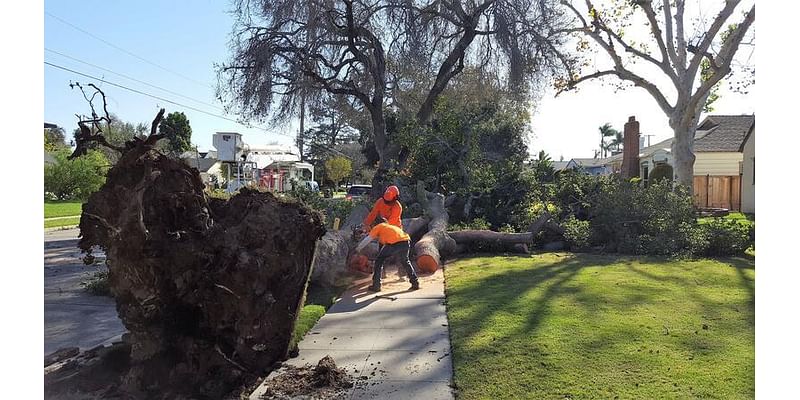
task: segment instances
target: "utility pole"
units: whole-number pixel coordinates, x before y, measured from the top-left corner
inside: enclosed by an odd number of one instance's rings
[[[656,136],[653,134],[643,134],[640,136],[644,136],[647,140],[647,147],[651,146],[650,137]]]

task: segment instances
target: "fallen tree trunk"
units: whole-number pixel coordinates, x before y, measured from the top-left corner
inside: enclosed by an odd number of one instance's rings
[[[422,217],[403,219],[402,224],[403,222],[404,231],[409,234],[412,238],[422,235],[427,232],[428,225],[430,221],[429,217],[423,216]]]
[[[528,233],[515,233],[497,232],[489,230],[464,230],[462,231],[450,231],[446,233],[458,244],[467,244],[475,242],[492,243],[499,243],[511,245],[516,244],[528,244],[532,243],[536,233],[526,232]]]
[[[504,251],[523,254],[529,253],[529,246],[532,245],[538,234],[544,229],[564,229],[550,220],[551,216],[545,212],[530,224],[529,228],[529,232],[519,233],[498,232],[489,230],[472,230],[452,231],[446,232],[457,244],[454,253],[466,253],[470,251]]]
[[[454,252],[456,248],[456,242],[448,235],[447,230],[449,216],[445,207],[445,198],[442,194],[427,192],[424,188],[424,184],[418,181],[417,188],[417,193],[420,203],[422,203],[427,215],[430,219],[428,226],[428,232],[414,245],[414,249],[416,256],[416,265],[420,272],[425,273],[434,273],[440,266],[442,261],[442,257]]]
[[[325,233],[320,215],[300,203],[281,201],[270,194],[244,188],[229,200],[207,199],[198,171],[178,160],[167,157],[154,150],[158,122],[154,121],[150,138],[129,142],[118,163],[109,171],[106,183],[84,203],[80,222],[81,238],[78,245],[89,259],[95,245],[106,252],[110,286],[121,321],[129,331],[123,342],[106,353],[115,360],[94,362],[95,368],[82,369],[75,365],[58,369],[45,377],[47,393],[54,395],[68,391],[98,389],[86,383],[99,368],[104,371],[104,398],[114,393],[124,398],[222,398],[257,376],[265,376],[276,362],[285,358],[311,270],[317,240]]]
[[[313,283],[328,286],[334,286],[338,280],[347,274],[349,262],[348,257],[355,244],[357,238],[357,234],[354,230],[363,220],[369,212],[368,208],[364,205],[359,205],[353,209],[348,217],[341,226],[339,230],[326,232],[318,244],[311,279]]]

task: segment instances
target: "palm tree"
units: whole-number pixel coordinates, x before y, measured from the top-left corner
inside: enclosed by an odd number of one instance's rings
[[[544,150],[541,150],[538,155],[538,159],[535,163],[535,172],[537,177],[543,182],[550,182],[553,180],[555,172],[552,159]]]
[[[624,139],[623,137],[623,133],[619,131],[616,131],[615,136],[609,144],[609,149],[613,151],[619,151],[620,147],[623,143]]]
[[[618,146],[622,141],[622,133],[612,127],[610,123],[606,123],[598,128],[599,129],[601,136],[600,150],[599,153],[602,153],[603,158],[607,157],[608,150],[609,152],[614,145]],[[610,142],[606,142],[607,137],[615,137]]]

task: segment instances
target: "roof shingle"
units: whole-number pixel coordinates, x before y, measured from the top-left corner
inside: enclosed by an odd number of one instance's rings
[[[743,142],[749,131],[753,128],[755,121],[755,115],[712,115],[707,117],[697,130],[708,129],[711,131],[703,137],[695,139],[694,144],[694,152],[739,152]]]

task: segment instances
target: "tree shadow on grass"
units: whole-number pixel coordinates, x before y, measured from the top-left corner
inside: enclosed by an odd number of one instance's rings
[[[619,258],[587,255],[574,255],[562,259],[554,263],[535,268],[512,268],[508,270],[457,288],[447,287],[448,307],[459,304],[452,304],[452,296],[456,295],[463,299],[468,299],[469,314],[462,319],[457,328],[462,338],[468,339],[489,327],[498,310],[495,305],[504,305],[505,310],[524,312],[527,318],[522,330],[526,332],[533,332],[539,327],[548,311],[551,301],[558,296],[567,295],[579,295],[580,289],[567,285],[583,268],[609,265],[617,262]],[[532,309],[526,305],[522,306],[506,306],[517,302],[529,292],[543,285],[548,285],[536,301],[536,305]],[[524,259],[528,257],[520,256],[511,259]]]
[[[453,338],[466,342],[477,339],[470,344],[470,352],[492,346],[491,341],[508,339],[522,334],[528,336],[536,335],[552,308],[554,299],[569,296],[570,304],[578,306],[587,317],[598,311],[657,302],[674,297],[684,296],[702,307],[698,318],[715,320],[720,317],[714,301],[703,294],[704,282],[696,278],[676,276],[672,274],[661,275],[654,271],[649,271],[646,265],[662,265],[676,262],[675,260],[647,257],[603,256],[578,254],[534,268],[514,266],[503,272],[492,273],[485,278],[447,289],[448,307],[459,307],[459,322],[451,328],[458,334]],[[610,299],[602,292],[592,291],[569,283],[583,270],[591,267],[606,266],[612,264],[623,265],[636,276],[640,276],[644,281],[623,281],[620,289],[611,289]],[[735,268],[743,287],[748,290],[751,309],[754,299],[753,281],[745,275],[745,270],[752,268],[752,263],[742,259],[726,260]],[[492,326],[498,313],[526,318],[520,326],[499,332]],[[621,326],[616,335],[623,334],[634,341],[645,334],[638,328]],[[587,338],[587,350],[609,341],[604,337]],[[542,291],[533,302],[522,300],[532,291],[538,289]],[[477,335],[491,331],[492,339],[482,343]],[[676,267],[691,272],[693,266],[676,263]],[[644,265],[636,266],[639,261]]]

